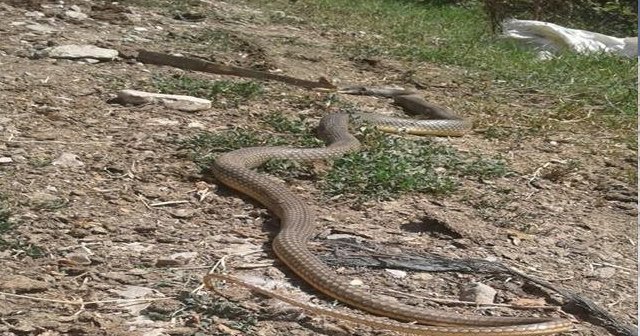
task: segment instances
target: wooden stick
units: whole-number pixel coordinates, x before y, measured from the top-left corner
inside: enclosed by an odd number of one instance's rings
[[[186,57],[177,56],[144,50],[139,50],[136,59],[141,62],[151,64],[172,66],[181,69],[212,73],[224,75],[229,75],[266,80],[273,80],[308,89],[328,89],[333,90],[337,88],[322,76],[317,82],[305,80],[283,75],[279,75],[266,72],[214,63],[199,59]]]

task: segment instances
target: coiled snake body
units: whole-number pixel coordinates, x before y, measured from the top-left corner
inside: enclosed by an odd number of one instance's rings
[[[360,148],[360,143],[348,130],[350,114],[337,113],[325,116],[320,123],[320,133],[327,143],[325,148],[254,147],[240,149],[220,155],[212,166],[213,175],[222,183],[257,200],[279,217],[281,228],[273,243],[274,252],[286,265],[309,284],[323,293],[349,305],[377,315],[389,317],[400,321],[415,322],[421,325],[395,322],[382,322],[371,319],[369,325],[413,334],[450,336],[461,335],[499,335],[503,336],[526,335],[544,335],[568,330],[571,325],[567,321],[539,318],[468,316],[438,311],[399,303],[350,285],[348,281],[339,277],[336,273],[308,250],[306,243],[311,236],[315,227],[315,219],[311,209],[305,202],[284,186],[252,170],[271,159],[314,160],[337,158]],[[370,114],[352,114],[351,119],[362,120],[385,131],[442,136],[461,136],[471,127],[467,121],[445,114],[442,120],[410,120],[393,118]],[[393,94],[396,101],[409,98],[410,103],[417,101],[405,94]]]

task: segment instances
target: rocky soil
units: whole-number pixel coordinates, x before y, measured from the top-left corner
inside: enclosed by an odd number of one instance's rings
[[[262,96],[237,103],[218,101],[205,110],[185,111],[154,103],[132,106],[112,101],[122,89],[150,90],[154,75],[185,75],[184,70],[143,64],[124,56],[138,48],[198,56],[226,64],[277,72],[313,81],[323,75],[338,84],[354,83],[411,87],[408,77],[425,85],[420,89],[426,98],[475,121],[475,131],[468,136],[440,141],[460,151],[504,158],[511,173],[490,181],[461,178],[461,188],[450,196],[408,194],[396,200],[359,205],[346,198],[328,199],[311,179],[287,179],[287,183],[318,211],[318,234],[311,243],[312,250],[326,258],[333,256],[332,240],[363,241],[388,251],[499,261],[588,297],[625,323],[637,324],[637,152],[622,141],[619,132],[588,121],[567,122],[544,132],[528,131],[528,120],[547,110],[545,96],[508,94],[489,83],[465,80],[465,70],[428,64],[407,64],[389,59],[355,60],[341,52],[340,44],[367,32],[314,26],[297,17],[237,2],[204,2],[179,16],[160,8],[75,0],[62,2],[0,1],[0,252],[0,335],[389,335],[394,334],[311,314],[233,286],[220,287],[220,294],[201,288],[202,277],[222,258],[229,273],[278,287],[280,292],[327,307],[348,310],[305,285],[275,258],[268,243],[278,230],[277,221],[262,206],[227,189],[199,169],[181,143],[204,130],[214,132],[238,126],[261,130],[260,116],[276,111],[292,116],[303,114],[312,121],[333,109],[326,93],[311,92],[277,83],[265,82]],[[468,314],[552,316],[574,320],[576,328],[571,335],[608,335],[607,331],[585,321],[583,317],[561,309],[512,309],[511,305],[559,306],[563,299],[505,274],[432,273],[337,266],[336,271],[351,280],[408,303]],[[478,281],[497,290],[494,306],[468,306],[438,302],[459,300],[464,288]],[[339,98],[366,111],[395,109],[387,100],[362,97]],[[81,55],[60,56],[51,51],[67,45],[90,45],[102,49],[76,51]],[[225,32],[225,40],[209,44],[201,38],[206,29]],[[234,78],[190,72],[190,76],[213,81]]]

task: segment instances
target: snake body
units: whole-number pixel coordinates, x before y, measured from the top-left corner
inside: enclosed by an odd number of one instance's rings
[[[467,316],[403,304],[350,285],[348,281],[340,277],[309,250],[306,244],[315,229],[315,218],[312,210],[307,204],[284,185],[252,170],[271,159],[288,159],[304,161],[337,158],[360,148],[360,143],[348,130],[349,121],[364,121],[384,131],[443,136],[461,136],[469,130],[470,124],[460,118],[432,120],[412,120],[393,118],[371,114],[356,114],[334,113],[326,116],[320,122],[319,133],[328,144],[325,148],[258,147],[243,148],[220,155],[214,162],[211,169],[215,177],[227,186],[253,198],[265,206],[280,219],[280,230],[272,244],[275,253],[292,271],[317,290],[349,305],[377,315],[389,317],[403,322],[416,322],[420,325],[402,324],[398,322],[381,322],[377,320],[367,320],[369,325],[413,334],[453,336],[460,335],[498,335],[504,336],[527,335],[545,335],[567,330],[571,327],[570,322],[545,318]]]

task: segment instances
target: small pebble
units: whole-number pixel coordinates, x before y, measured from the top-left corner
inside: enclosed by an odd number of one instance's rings
[[[602,279],[606,279],[610,278],[614,276],[616,272],[616,269],[612,267],[601,267],[603,268],[599,268],[594,271],[594,276],[595,276]]]
[[[350,281],[350,285],[353,286],[362,286],[364,284],[362,280],[358,279],[352,279],[354,280]]]
[[[407,272],[401,270],[391,269],[385,269],[385,271],[391,275],[393,277],[399,279],[404,278],[407,276]]]
[[[171,210],[170,213],[173,217],[178,218],[189,218],[193,217],[196,211],[192,209],[173,209],[175,210]]]
[[[496,290],[489,286],[478,282],[474,282],[469,284],[463,288],[460,294],[460,300],[470,302],[475,302],[479,304],[489,304],[493,303],[497,292]]]

